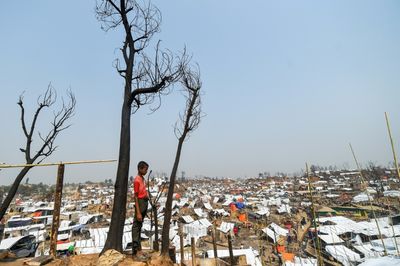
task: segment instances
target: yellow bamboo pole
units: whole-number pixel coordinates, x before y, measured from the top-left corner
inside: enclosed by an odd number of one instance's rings
[[[385,112],[385,116],[388,132],[389,137],[391,145],[394,161],[397,172],[398,177],[400,180],[400,172],[395,149],[393,140],[391,132],[389,119],[387,113],[388,112]],[[400,255],[399,248],[396,239],[394,228],[392,222],[392,228],[393,236],[397,252],[398,255]]]
[[[316,223],[316,216],[313,198],[312,189],[309,171],[308,165],[306,162],[306,172],[308,181],[308,185],[312,209],[313,221],[313,225],[315,230],[316,236],[316,247],[317,259],[318,265],[323,265],[323,261],[321,255],[321,247],[318,235],[318,231]]]
[[[384,255],[387,256],[387,252],[386,247],[383,240],[379,224],[378,223],[374,209],[371,202],[370,195],[368,189],[368,184],[366,183],[362,173],[361,168],[356,157],[352,146],[350,142],[349,145],[354,159],[358,170],[363,184],[366,184],[366,192],[371,210],[373,214],[374,219],[377,226],[378,231],[384,250]]]
[[[394,159],[395,165],[397,172],[398,177],[400,180],[400,172],[399,167],[395,150],[394,145],[394,144],[391,132],[390,127],[389,119],[387,114],[385,111],[385,115],[387,127],[390,140],[391,144],[392,151]]]
[[[81,161],[63,162],[53,163],[33,164],[0,164],[0,168],[16,168],[27,167],[31,166],[32,167],[51,166],[57,166],[61,164],[68,165],[81,164],[100,163],[116,162],[118,160],[87,160],[85,161]]]

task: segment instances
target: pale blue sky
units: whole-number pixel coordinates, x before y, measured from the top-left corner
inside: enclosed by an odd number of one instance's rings
[[[384,111],[390,115],[396,148],[400,152],[400,15],[400,1],[267,1],[153,0],[163,14],[162,31],[155,39],[161,39],[164,46],[176,52],[186,46],[201,67],[204,94],[203,99],[205,116],[199,128],[184,145],[180,169],[192,176],[198,175],[236,177],[255,176],[262,171],[298,172],[306,162],[323,165],[354,165],[348,145],[351,141],[361,162],[373,161],[386,165],[392,158],[385,125]],[[59,149],[47,162],[117,158],[118,150],[123,81],[111,67],[122,41],[120,32],[103,32],[94,14],[95,1],[42,1],[5,1],[0,17],[0,91],[1,140],[0,162],[23,163],[24,158],[18,149],[24,140],[19,122],[19,110],[16,104],[19,94],[25,90],[25,101],[33,103],[51,81],[60,94],[70,87],[77,97],[77,108],[72,127],[58,138]],[[185,102],[178,92],[163,98],[161,110],[151,115],[146,107],[133,116],[132,161],[131,174],[135,175],[135,166],[138,160],[147,160],[154,171],[170,173],[177,143],[173,133],[173,126]],[[67,167],[65,182],[115,178],[116,164]],[[54,183],[56,168],[46,170],[34,169],[29,175],[31,182]],[[9,184],[18,170],[2,170],[0,174],[0,184]]]

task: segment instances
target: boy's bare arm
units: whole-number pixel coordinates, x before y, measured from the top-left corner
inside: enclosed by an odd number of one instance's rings
[[[139,193],[134,193],[135,207],[136,213],[136,217],[138,221],[142,221],[142,217],[139,205],[138,194]]]

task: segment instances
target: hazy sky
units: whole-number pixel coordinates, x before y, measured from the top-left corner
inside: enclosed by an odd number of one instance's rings
[[[390,115],[396,148],[400,152],[400,1],[297,1],[174,0],[166,1],[153,1],[163,14],[162,32],[154,37],[162,40],[162,46],[178,52],[185,46],[200,65],[203,83],[203,110],[206,114],[199,128],[184,145],[180,169],[192,176],[200,175],[234,177],[254,176],[263,171],[296,172],[303,168],[305,162],[323,165],[354,165],[348,145],[351,142],[361,162],[373,161],[386,166],[392,159],[384,117],[385,110]],[[0,163],[24,163],[24,156],[19,150],[24,141],[19,120],[18,96],[25,90],[25,101],[32,113],[37,97],[51,81],[60,96],[69,88],[76,94],[77,107],[72,127],[62,134],[57,141],[59,148],[47,162],[105,159],[116,159],[118,154],[123,81],[112,66],[124,36],[119,32],[103,32],[94,14],[95,1],[72,0],[68,1],[4,1],[0,18],[0,113],[1,119],[0,142]],[[144,108],[133,116],[131,175],[135,174],[136,163],[140,160],[147,160],[154,171],[170,173],[177,144],[173,131],[173,126],[184,106],[184,99],[178,91],[162,98],[162,107],[156,113],[149,115],[149,108]],[[103,165],[67,166],[64,182],[78,182],[115,178],[116,163]],[[33,169],[28,175],[30,182],[55,183],[56,167],[45,169]],[[0,184],[9,184],[19,170],[0,170]]]

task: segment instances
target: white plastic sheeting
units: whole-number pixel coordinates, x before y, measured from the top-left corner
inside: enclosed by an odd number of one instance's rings
[[[284,266],[317,266],[317,259],[311,258],[305,258],[297,257],[297,255],[294,259],[294,262],[285,262]]]
[[[395,240],[396,239],[397,245],[400,249],[400,237],[395,237],[397,238],[389,237],[391,238],[384,238],[383,241],[384,242],[387,253],[393,255],[397,255],[396,245]],[[371,240],[371,242],[372,246],[378,250],[383,250],[383,247],[381,239],[377,239],[375,240]]]
[[[219,230],[225,233],[226,233],[233,229],[234,228],[234,224],[232,223],[222,222],[219,228],[216,228]]]
[[[200,218],[207,217],[207,213],[205,212],[200,208],[195,208],[194,211],[196,215]]]
[[[395,236],[399,236],[400,234],[400,225],[396,225],[392,226],[390,223],[389,217],[385,217],[381,218],[378,218],[377,221],[382,235],[388,237],[392,237],[393,235],[393,231]],[[356,231],[356,233],[360,233],[364,234],[368,236],[379,235],[379,233],[377,225],[375,220],[370,220],[372,221],[365,221],[357,223],[361,229]]]
[[[262,229],[262,231],[270,237],[273,241],[275,243],[277,239],[276,238],[280,237],[275,233],[271,229],[267,227],[267,228]]]
[[[287,204],[282,204],[277,210],[279,214],[285,213],[289,213],[290,215],[291,211],[291,207]]]
[[[251,249],[233,249],[233,254],[234,256],[238,256],[245,255],[246,257],[246,262],[248,265],[255,266],[262,266],[259,256],[258,252],[256,250],[249,248]],[[217,250],[217,256],[220,258],[229,257],[229,250]],[[208,250],[206,255],[210,258],[214,258],[214,251],[212,250]]]
[[[353,198],[353,202],[357,203],[360,202],[364,202],[368,201],[368,195],[365,193],[361,193],[357,195]],[[374,196],[370,194],[369,197],[371,201],[372,201],[374,197],[372,197]]]
[[[400,197],[400,191],[396,190],[387,190],[389,191],[384,191],[383,193],[385,197]]]
[[[283,236],[286,236],[287,235],[289,231],[286,229],[285,229],[274,223],[271,223],[270,226],[270,228],[274,230],[276,234]]]
[[[206,202],[205,204],[204,202],[204,207],[208,210],[213,210],[212,205],[211,207],[210,203]],[[217,197],[216,199],[218,199]]]
[[[182,216],[182,218],[185,222],[186,223],[190,223],[194,222],[194,219],[189,215],[184,215],[186,216]]]
[[[332,255],[335,259],[342,263],[345,266],[350,266],[358,262],[361,262],[361,258],[359,254],[353,251],[342,245],[327,245],[325,248],[328,253]]]
[[[269,216],[270,212],[268,207],[260,206],[258,206],[258,211],[256,213],[263,216],[264,215]]]
[[[201,222],[196,221],[196,222],[189,224],[185,224],[183,227],[183,231],[184,233],[189,235],[192,237],[198,238],[203,236],[207,236],[207,227],[201,224],[199,223]]]
[[[336,224],[332,225],[323,225],[319,226],[319,231],[323,233],[332,233],[338,235],[339,235],[350,232],[358,233],[364,229],[364,227],[358,223],[350,219],[343,216],[335,216],[331,217],[325,217],[319,218],[319,223],[324,223],[328,221]]]
[[[365,258],[374,258],[383,256],[384,252],[383,253],[383,248],[377,248],[368,243],[367,244],[355,245],[353,245],[354,248],[360,252],[364,254]]]
[[[374,258],[366,259],[365,262],[362,263],[358,266],[400,266],[400,258],[392,257],[382,257],[380,258]]]
[[[207,220],[209,219],[204,218],[199,220],[198,220],[202,225],[207,227],[208,228],[210,226],[212,226],[212,223]]]
[[[327,244],[333,244],[342,243],[345,241],[343,240],[335,234],[333,233],[329,233],[331,234],[324,234],[326,235],[320,234],[318,235],[320,239],[326,243]]]
[[[230,214],[223,209],[217,209],[213,210],[214,212],[220,214],[224,216],[229,216]]]

